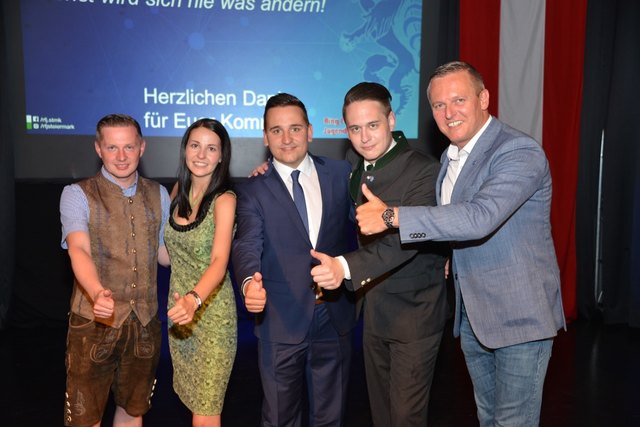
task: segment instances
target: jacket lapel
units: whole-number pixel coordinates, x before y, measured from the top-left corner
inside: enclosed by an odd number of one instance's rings
[[[356,165],[352,167],[352,171],[350,176],[349,187],[351,199],[356,205],[360,204],[361,189],[360,188],[361,180],[363,172],[363,166],[364,160],[360,156],[360,158]]]
[[[446,148],[442,155],[440,160],[441,166],[437,179],[436,184],[436,200],[438,205],[442,205],[441,198],[441,189],[444,178],[445,177],[449,161],[447,154],[447,150]]]
[[[322,212],[321,221],[319,229],[317,246],[319,246],[321,237],[325,234],[324,229],[328,221],[328,216],[330,213],[331,202],[333,199],[333,185],[331,185],[331,175],[324,161],[313,156],[311,156],[315,166],[319,181],[322,203]]]
[[[491,123],[480,137],[470,154],[463,167],[456,181],[451,198],[451,202],[459,202],[465,188],[471,184],[478,177],[478,169],[484,165],[487,153],[495,141],[497,135],[500,131],[502,127],[499,121],[494,117],[492,117]],[[442,178],[444,179],[444,175],[441,169]],[[446,168],[443,166],[444,171],[446,174]],[[446,151],[444,155],[446,158]]]

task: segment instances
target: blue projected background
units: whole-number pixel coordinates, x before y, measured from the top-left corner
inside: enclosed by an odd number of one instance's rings
[[[391,89],[398,128],[409,138],[417,138],[422,2],[418,0],[49,0],[21,0],[26,110],[25,124],[28,134],[91,135],[99,118],[111,112],[130,113],[142,124],[144,136],[181,136],[191,122],[200,117],[214,117],[223,122],[232,137],[262,137],[262,109],[268,96],[280,92],[289,92],[299,97],[307,105],[316,138],[346,138],[341,115],[342,100],[348,88],[361,81],[378,81]]]

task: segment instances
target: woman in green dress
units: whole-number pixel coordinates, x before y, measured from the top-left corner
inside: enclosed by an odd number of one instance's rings
[[[182,138],[178,180],[172,192],[171,217],[165,231],[165,241],[171,260],[171,272],[168,310],[169,342],[173,368],[173,388],[181,400],[193,413],[192,426],[220,426],[222,406],[237,347],[236,307],[234,295],[227,268],[234,230],[236,199],[230,188],[229,168],[231,156],[231,146],[228,133],[220,122],[212,119],[202,119],[193,123]]]

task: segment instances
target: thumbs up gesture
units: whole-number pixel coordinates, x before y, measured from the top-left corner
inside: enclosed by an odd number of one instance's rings
[[[344,279],[345,273],[342,265],[338,259],[312,249],[310,252],[311,256],[321,262],[311,269],[311,274],[315,283],[319,286],[325,289],[332,290],[338,288]]]
[[[97,293],[94,299],[93,310],[94,316],[100,318],[108,318],[112,316],[114,311],[115,303],[113,299],[112,292],[110,289],[100,289]]]
[[[361,233],[365,235],[377,234],[387,229],[382,217],[383,212],[387,209],[387,205],[380,199],[371,192],[364,183],[362,186],[362,192],[368,201],[360,206],[356,210],[356,217]]]
[[[248,311],[254,313],[259,313],[263,311],[266,304],[266,291],[263,287],[262,275],[258,272],[255,272],[250,281],[247,282],[244,289],[245,291],[245,305]]]
[[[181,296],[178,292],[173,293],[174,305],[167,313],[167,317],[179,325],[184,325],[192,321],[195,313],[198,307],[197,303],[191,295],[187,295]]]

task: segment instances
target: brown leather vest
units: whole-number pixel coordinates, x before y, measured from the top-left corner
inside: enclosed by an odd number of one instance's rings
[[[89,233],[91,245],[91,254],[103,287],[112,290],[115,303],[114,315],[107,319],[94,319],[116,328],[120,327],[132,311],[145,326],[157,312],[157,255],[159,240],[159,232],[162,220],[159,183],[139,177],[134,197],[124,197],[121,187],[107,180],[100,172],[97,175],[78,183],[87,198],[89,206]],[[76,280],[71,301],[71,311],[90,320],[94,318],[91,299]]]

